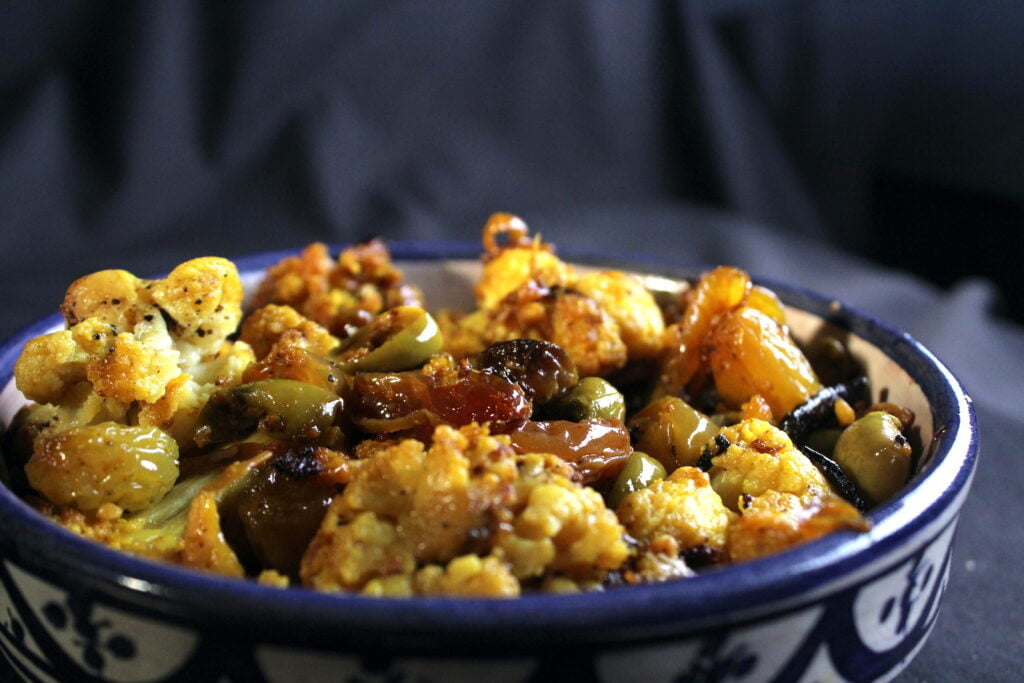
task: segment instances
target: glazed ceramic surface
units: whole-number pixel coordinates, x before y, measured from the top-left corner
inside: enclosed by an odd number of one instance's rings
[[[912,481],[899,496],[870,513],[870,533],[839,532],[773,557],[716,570],[682,581],[573,596],[532,595],[509,601],[433,598],[386,600],[276,589],[161,565],[111,551],[53,525],[0,486],[0,648],[15,671],[26,680],[229,681],[412,681],[635,680],[654,681],[885,680],[897,674],[920,649],[936,620],[947,579],[957,519],[972,477],[977,455],[977,432],[970,401],[950,372],[914,340],[874,320],[810,293],[767,282],[789,306],[789,321],[796,337],[808,340],[824,326],[846,338],[851,350],[865,364],[874,389],[917,413],[916,437],[922,452]],[[410,281],[421,284],[431,308],[470,309],[476,266],[474,245],[405,243],[391,247]],[[0,419],[5,425],[24,400],[11,382],[12,367],[25,341],[62,323],[53,315],[21,333],[0,349]],[[283,253],[238,261],[248,285]],[[656,291],[672,292],[680,287],[676,279],[649,274],[645,282]]]

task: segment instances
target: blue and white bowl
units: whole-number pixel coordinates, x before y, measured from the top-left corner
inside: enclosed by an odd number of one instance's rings
[[[866,366],[873,388],[915,411],[923,453],[912,481],[901,494],[869,514],[874,527],[867,533],[840,532],[772,557],[713,571],[687,580],[571,596],[530,595],[516,600],[425,598],[394,600],[277,589],[145,561],[96,545],[44,519],[5,488],[0,487],[0,647],[13,669],[26,680],[211,681],[373,680],[406,681],[642,680],[647,681],[885,680],[895,676],[916,655],[934,625],[946,585],[957,520],[971,482],[977,458],[977,428],[971,401],[952,374],[920,343],[878,321],[815,294],[767,282],[786,302],[794,335],[805,340],[826,323],[847,332],[850,348]],[[432,307],[469,307],[477,266],[475,245],[398,243],[391,248],[411,281],[421,283]],[[0,419],[5,425],[24,401],[11,380],[13,366],[25,340],[62,324],[55,314],[26,329],[0,348]],[[238,261],[250,285],[281,253]],[[653,274],[646,279],[653,289],[673,289],[678,282]]]

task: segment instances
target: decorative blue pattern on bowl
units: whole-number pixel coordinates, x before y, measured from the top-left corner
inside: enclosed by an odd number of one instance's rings
[[[900,495],[869,514],[874,526],[868,534],[837,533],[773,557],[713,571],[682,581],[569,596],[529,595],[513,601],[431,598],[392,600],[320,594],[301,589],[281,590],[153,563],[109,550],[50,523],[0,486],[0,649],[25,680],[294,680],[300,671],[305,680],[622,680],[873,680],[893,677],[916,654],[934,624],[947,580],[955,526],[977,462],[977,428],[970,400],[950,372],[916,341],[876,320],[814,294],[768,282],[789,306],[822,318],[873,345],[899,366],[925,397],[936,437],[916,477]],[[474,259],[475,244],[399,243],[391,246],[397,261],[428,262],[428,271],[451,259]],[[57,315],[28,328],[0,348],[0,410],[19,399],[9,379],[23,342],[62,323]],[[237,261],[242,272],[260,270],[286,254],[276,252]],[[643,271],[678,276],[677,272],[643,264]]]

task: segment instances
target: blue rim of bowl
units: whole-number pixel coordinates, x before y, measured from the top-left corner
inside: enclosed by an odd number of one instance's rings
[[[972,402],[952,373],[915,339],[870,316],[809,291],[776,282],[758,281],[775,289],[785,303],[817,315],[869,341],[893,358],[921,387],[931,404],[936,428],[947,435],[936,444],[927,467],[897,497],[869,513],[874,528],[866,534],[838,532],[774,556],[705,573],[688,580],[575,595],[527,595],[514,600],[425,597],[395,600],[320,593],[303,589],[282,590],[139,559],[93,543],[46,520],[8,490],[0,485],[0,529],[23,551],[16,554],[42,573],[102,596],[109,604],[119,604],[183,623],[241,627],[272,640],[338,648],[365,647],[430,650],[440,637],[460,636],[451,647],[492,654],[586,644],[645,640],[797,608],[876,573],[903,559],[899,547],[908,539],[942,521],[934,536],[954,521],[977,466],[978,434]],[[389,245],[396,261],[477,259],[479,246],[462,242],[396,242]],[[62,323],[56,313],[24,329],[0,347],[0,377],[5,387],[24,341]],[[629,256],[629,267],[669,277],[692,276],[700,270],[675,268],[647,255]],[[296,252],[288,250],[235,259],[242,273],[266,267]],[[622,257],[567,251],[567,260],[598,264],[624,264]]]

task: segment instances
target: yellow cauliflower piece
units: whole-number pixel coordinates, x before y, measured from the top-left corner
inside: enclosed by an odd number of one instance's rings
[[[251,345],[257,358],[264,358],[285,333],[292,329],[299,333],[302,347],[321,356],[326,356],[340,344],[340,340],[319,324],[302,315],[291,306],[269,304],[253,311],[246,319],[241,328],[240,339]]]
[[[575,278],[572,268],[554,255],[551,245],[543,242],[539,237],[531,240],[528,227],[522,219],[507,213],[495,213],[488,219],[483,232],[483,243],[485,250],[485,259],[481,277],[474,290],[479,307],[484,311],[495,309],[511,293],[529,284],[540,287],[566,286]],[[504,243],[499,243],[499,237],[503,239]]]
[[[224,341],[235,330],[241,317],[242,286],[234,265],[225,259],[209,257],[190,260],[173,269],[166,279],[147,281],[121,270],[100,271],[76,280],[67,291],[61,308],[69,328],[28,341],[14,369],[17,386],[28,399],[56,406],[62,419],[51,430],[89,424],[104,418],[170,430],[180,445],[185,445],[194,419],[213,389],[238,382],[245,367],[254,360],[248,344]]]
[[[453,335],[453,343],[446,342],[446,350],[453,354],[470,350],[477,352],[494,343],[523,338],[541,339],[553,342],[564,349],[576,365],[581,376],[602,376],[626,364],[627,351],[614,318],[593,300],[577,292],[561,288],[540,292],[528,284],[505,298],[498,308],[469,315],[459,321],[458,325],[464,332]]]
[[[838,530],[866,531],[869,527],[868,523],[855,508],[844,500],[835,496],[805,499],[791,493],[768,491],[741,507],[741,514],[735,518],[728,535],[728,553],[732,562],[745,561],[776,553],[796,545],[810,541]]]
[[[341,334],[350,326],[360,327],[368,323],[377,313],[401,305],[423,306],[422,295],[417,288],[404,282],[404,275],[392,262],[386,246],[378,239],[344,249],[335,262],[331,260],[327,247],[321,243],[313,243],[306,247],[299,256],[286,258],[269,268],[254,297],[253,308],[259,308],[269,304],[287,305],[336,334]]]
[[[592,579],[599,580],[606,573],[619,567],[628,559],[630,552],[623,539],[624,530],[613,512],[605,507],[603,499],[594,489],[576,484],[546,464],[541,470],[521,484],[519,498],[525,505],[520,504],[508,531],[501,531],[496,546],[498,553],[508,561],[514,574],[521,579],[539,577],[553,571],[578,580]]]
[[[414,579],[416,593],[428,595],[448,595],[468,597],[500,597],[511,598],[520,596],[521,586],[516,577],[512,575],[506,563],[494,556],[480,557],[474,554],[469,554],[454,558],[443,568],[434,564],[418,571]]]
[[[433,445],[427,450],[420,441],[408,440],[374,451],[370,457],[353,462],[349,485],[330,507],[322,525],[303,558],[301,573],[304,583],[325,589],[360,590],[368,580],[395,574],[410,574],[418,564],[445,563],[457,556],[472,534],[489,525],[491,511],[505,502],[513,493],[511,482],[516,478],[515,455],[506,440],[491,436],[476,424],[457,430],[444,426],[435,430]],[[384,559],[363,562],[363,557],[372,554]]]
[[[573,283],[572,288],[592,299],[615,320],[631,359],[658,359],[662,352],[662,338],[665,328],[663,315],[652,294],[634,277],[620,271],[604,271],[584,276]]]
[[[659,536],[668,536],[675,540],[681,551],[701,545],[719,552],[725,547],[729,526],[734,516],[713,488],[707,474],[694,467],[679,467],[666,479],[653,482],[650,486],[627,494],[617,509],[619,518],[633,537],[645,544],[650,544]]]
[[[742,495],[758,497],[769,490],[790,493],[800,497],[820,497],[834,493],[821,472],[793,444],[785,432],[760,419],[746,419],[737,424],[723,429],[721,433],[730,443],[729,449],[712,459],[711,484],[728,507],[738,511]]]
[[[490,436],[486,428],[473,424],[458,429],[438,426],[429,449],[414,439],[362,451],[363,459],[350,462],[350,480],[344,492],[335,499],[303,558],[300,574],[304,584],[323,590],[360,590],[373,595],[441,593],[467,595],[513,596],[520,592],[519,580],[557,572],[579,579],[600,578],[629,557],[621,526],[596,491],[571,482],[567,465],[555,456],[539,455],[517,456],[504,436]]]

